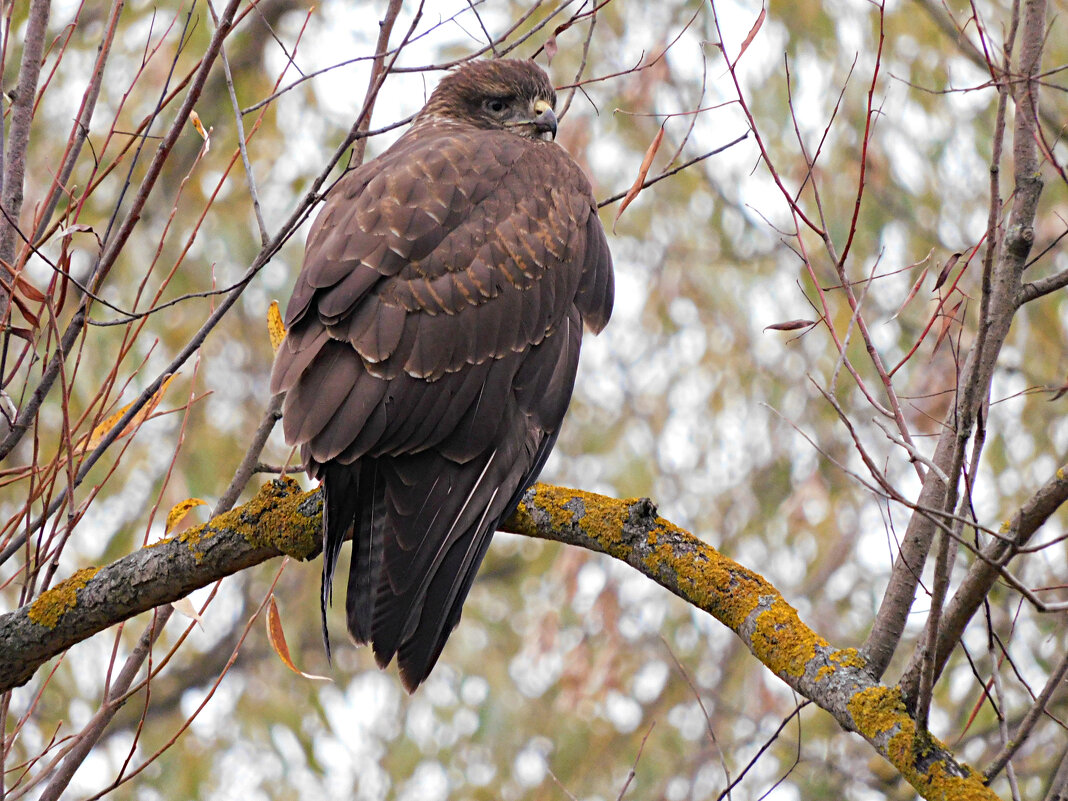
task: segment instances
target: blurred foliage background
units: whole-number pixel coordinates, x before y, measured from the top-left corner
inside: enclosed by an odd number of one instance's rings
[[[215,682],[279,571],[277,561],[224,580],[200,625],[173,620],[156,648],[162,655],[188,626],[192,632],[150,689],[133,697],[75,777],[70,797],[89,797],[166,745],[210,694],[185,733],[112,797],[146,799],[616,799],[634,769],[627,797],[684,801],[715,798],[750,766],[732,799],[907,799],[914,792],[864,745],[811,705],[783,724],[801,699],[767,672],[729,632],[623,565],[578,550],[498,534],[437,670],[413,698],[365,652],[341,646],[328,666],[317,626],[319,563],[286,565],[274,589],[295,663],[330,682],[301,679],[280,663],[257,620],[221,683]],[[764,328],[791,319],[816,319],[814,288],[797,253],[789,212],[750,138],[644,190],[609,233],[617,274],[617,311],[604,335],[586,340],[579,383],[562,436],[541,480],[615,495],[652,497],[664,515],[772,581],[813,628],[838,647],[860,645],[877,608],[907,511],[881,500],[854,478],[865,474],[848,432],[815,386],[828,387],[841,366],[823,328],[788,333]],[[924,266],[934,271],[985,236],[995,91],[934,2],[887,1],[863,200],[847,270],[853,280],[884,274],[863,295],[869,326],[888,366],[903,359],[934,310],[933,274],[914,301],[895,315]],[[187,497],[218,498],[263,415],[272,356],[265,320],[271,299],[285,300],[300,263],[306,225],[260,273],[168,390],[158,411],[116,457],[102,459],[75,497],[85,507],[61,557],[57,579],[86,564],[102,564],[161,536],[167,509]],[[558,140],[586,166],[601,199],[629,188],[661,122],[666,132],[651,174],[723,146],[749,129],[717,45],[721,34],[707,2],[614,0],[599,7],[587,52],[588,19],[560,33],[549,70],[557,86],[570,85],[585,58],[585,77],[616,76],[559,93],[569,104]],[[368,79],[372,56],[384,2],[262,0],[226,42],[238,100],[247,109],[303,75],[309,77],[243,118],[246,133],[263,113],[248,151],[269,233],[287,216],[358,114]],[[880,41],[880,11],[873,3],[774,0],[738,67],[742,89],[779,174],[793,188],[807,181],[794,126],[810,152],[821,151],[814,179],[839,249],[853,216],[870,89]],[[222,69],[217,65],[196,111],[211,133],[210,151],[190,127],[100,296],[119,309],[139,308],[162,285],[161,301],[231,286],[260,249],[241,161],[230,167],[238,136]],[[1066,457],[1065,400],[1049,400],[1068,372],[1064,297],[1057,293],[1020,311],[995,384],[975,511],[995,529]],[[95,162],[113,159],[169,86],[193,67],[214,29],[206,5],[130,3],[125,7],[87,151],[70,182],[84,188]],[[111,413],[150,382],[203,323],[217,298],[190,298],[129,326],[89,327],[70,389],[70,410]],[[420,109],[438,74],[414,70],[467,55],[498,36],[530,9],[525,2],[434,0],[423,7],[413,39],[386,82],[370,125],[382,128]],[[94,714],[116,640],[105,634],[73,648],[38,699],[43,673],[11,696],[6,733],[36,704],[6,759],[8,787],[51,738],[76,732]],[[69,43],[38,108],[27,168],[27,211],[48,187],[107,19],[102,5],[53,2],[49,34]],[[997,718],[981,700],[992,667],[984,625],[967,636],[975,667],[958,653],[937,690],[931,728],[965,759],[980,764],[998,750]],[[894,377],[913,432],[929,443],[951,401],[959,338],[971,336],[979,294],[978,256],[960,279],[962,321],[936,351],[930,336]],[[1020,710],[1066,646],[1062,619],[1034,614],[1015,594],[995,589],[986,613],[1014,659],[1005,693]],[[1023,798],[1040,798],[1066,747],[1062,692],[1015,764]],[[907,495],[919,485],[907,457],[876,427],[862,394],[843,378],[833,391],[880,465]],[[1068,191],[1051,179],[1041,202],[1035,254],[1056,241],[1068,224]],[[76,221],[102,234],[120,196],[128,157],[88,200]],[[20,464],[61,447],[62,408],[46,404],[35,431],[8,460]],[[761,9],[755,2],[716,2],[724,45],[733,59]],[[974,11],[994,38],[1004,35],[1012,7],[999,0],[950,7],[962,25]],[[1065,585],[1063,543],[1027,563],[1032,586]],[[1053,71],[1043,102],[1054,120],[1068,120],[1064,73]],[[1062,5],[1047,42],[1046,67],[1068,64]],[[15,564],[0,566],[0,612],[19,606]],[[92,260],[92,233],[73,235],[71,271],[76,277]],[[1068,268],[1068,253],[1059,244],[1032,266],[1034,277]],[[13,64],[27,10],[13,5],[6,63]],[[24,483],[0,487],[4,518],[25,505]],[[276,430],[262,461],[293,464]],[[558,23],[549,22],[513,53],[534,54]],[[537,26],[557,6],[543,3],[507,41]],[[865,381],[879,385],[856,339],[849,345]],[[837,283],[831,263],[812,256],[825,289]],[[393,129],[369,139],[369,158],[400,134]],[[405,3],[393,44],[415,19],[415,3]],[[927,602],[921,594],[906,637],[916,638]],[[44,287],[51,268],[36,259],[26,274]],[[144,623],[121,632],[118,649],[126,652]],[[848,306],[835,305],[839,332],[849,325]],[[100,399],[101,377],[115,372],[115,387]],[[97,303],[98,323],[122,316]],[[616,206],[602,210],[610,230]],[[55,257],[58,236],[42,248]]]

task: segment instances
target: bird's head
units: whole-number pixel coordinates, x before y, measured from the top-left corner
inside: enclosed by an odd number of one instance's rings
[[[506,129],[521,135],[539,139],[555,139],[558,123],[554,111],[556,94],[545,72],[531,61],[512,59],[498,59],[469,62],[446,75],[437,86],[426,105],[417,117],[417,122],[435,118],[453,119],[487,129]]]

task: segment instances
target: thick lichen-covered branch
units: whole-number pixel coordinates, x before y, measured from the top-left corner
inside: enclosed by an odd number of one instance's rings
[[[193,591],[246,568],[284,554],[303,560],[317,553],[320,546],[318,531],[321,524],[321,495],[317,492],[303,493],[292,479],[269,482],[250,502],[197,527],[134,552],[103,568],[85,568],[43,593],[30,604],[0,617],[0,692],[25,683],[44,662],[73,645],[109,627],[155,607],[178,600]]]
[[[859,733],[907,779],[925,799],[995,799],[978,774],[958,762],[944,744],[918,733],[897,688],[884,687],[871,676],[856,649],[837,649],[804,624],[778,591],[760,575],[728,559],[706,543],[660,517],[649,499],[617,499],[538,483],[528,491],[517,513],[501,528],[511,532],[583,547],[622,560],[691,604],[705,610],[734,631],[765,666],[793,688],[833,715],[843,728]],[[305,560],[320,551],[321,496],[318,491],[302,493],[292,480],[271,481],[247,504],[171,539],[140,550],[102,569],[86,568],[40,596],[33,604],[0,617],[0,691],[26,682],[40,665],[71,645],[136,614],[180,598],[196,588],[282,554]]]
[[[518,513],[504,526],[508,531],[578,545],[619,558],[693,605],[703,609],[733,630],[760,661],[786,683],[835,717],[842,727],[862,735],[926,799],[972,801],[997,798],[978,773],[959,762],[941,742],[920,734],[897,689],[879,684],[865,669],[865,663],[855,649],[836,649],[802,622],[796,612],[766,579],[724,556],[708,544],[657,515],[655,506],[647,499],[619,500],[574,490],[538,485],[529,491]]]

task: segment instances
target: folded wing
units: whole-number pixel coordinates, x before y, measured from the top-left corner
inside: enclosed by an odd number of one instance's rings
[[[441,122],[414,129],[380,157],[349,174],[332,190],[309,236],[304,265],[285,317],[290,330],[278,354],[271,390],[288,392],[282,422],[287,440],[299,445],[309,473],[325,481],[323,616],[340,544],[352,526],[354,547],[346,603],[350,633],[359,642],[370,642],[381,665],[397,657],[404,685],[413,690],[428,674],[459,618],[462,604],[498,522],[513,511],[550,452],[573,389],[584,322],[596,331],[606,323],[612,306],[612,264],[585,176],[564,151],[552,143]]]

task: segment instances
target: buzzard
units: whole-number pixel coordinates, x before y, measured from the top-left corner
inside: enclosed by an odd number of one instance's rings
[[[445,75],[407,132],[380,156],[345,175],[330,191],[308,237],[303,265],[286,312],[287,335],[275,359],[271,392],[286,392],[282,423],[287,442],[298,445],[308,475],[322,480],[325,494],[322,605],[324,641],[330,653],[325,614],[341,544],[351,528],[353,546],[346,605],[349,632],[357,643],[371,643],[379,666],[386,667],[396,655],[402,682],[410,693],[428,676],[453,628],[497,524],[513,512],[552,450],[574,387],[583,325],[598,333],[607,324],[613,304],[613,265],[587,177],[556,142],[555,92],[545,73],[530,61],[500,59],[468,63]]]

